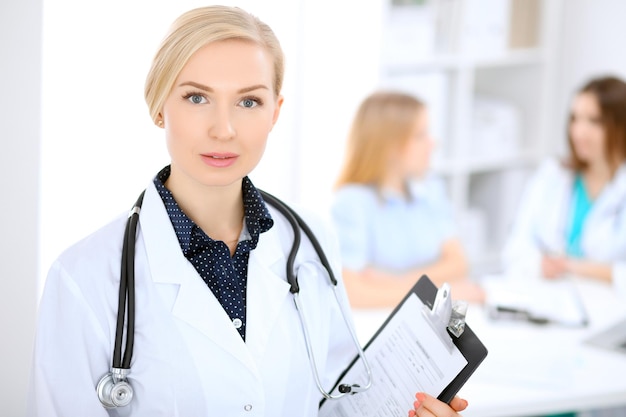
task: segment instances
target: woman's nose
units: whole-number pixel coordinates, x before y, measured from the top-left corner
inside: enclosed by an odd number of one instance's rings
[[[584,137],[588,131],[589,130],[587,125],[584,122],[576,121],[572,123],[571,128],[571,134],[573,138],[577,138],[578,139]]]
[[[235,136],[236,132],[233,121],[233,116],[231,113],[230,109],[223,107],[218,107],[211,117],[211,124],[209,130],[210,137],[220,140],[227,140],[231,139]]]

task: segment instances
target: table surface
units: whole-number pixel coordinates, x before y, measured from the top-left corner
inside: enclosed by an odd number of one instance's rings
[[[589,326],[575,328],[556,325],[539,325],[528,322],[504,320],[496,321],[489,318],[484,307],[470,304],[466,318],[468,324],[486,346],[489,352],[487,357],[458,394],[469,401],[469,407],[463,413],[463,417],[519,417],[626,405],[626,353],[591,346],[583,341],[626,317],[626,303],[616,295],[611,286],[581,278],[572,278],[586,308],[590,319]],[[390,313],[390,309],[358,310],[354,311],[355,328],[361,342],[365,344]]]

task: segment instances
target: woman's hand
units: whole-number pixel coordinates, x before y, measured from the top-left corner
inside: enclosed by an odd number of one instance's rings
[[[602,282],[611,283],[613,273],[611,264],[598,262],[582,259],[570,258],[559,256],[551,256],[543,255],[541,265],[543,276],[549,279],[558,278],[566,274],[573,274],[582,277],[590,278],[598,280]]]
[[[563,275],[568,272],[568,262],[567,258],[558,256],[551,256],[543,255],[541,263],[541,267],[542,273],[545,278],[557,278]]]
[[[450,417],[459,416],[458,412],[465,410],[468,405],[467,401],[458,397],[453,398],[449,405],[425,393],[416,393],[416,400],[414,403],[414,409],[409,411],[408,416],[411,417]]]

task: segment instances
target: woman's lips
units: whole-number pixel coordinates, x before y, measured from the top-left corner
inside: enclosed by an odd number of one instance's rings
[[[214,167],[223,168],[228,167],[232,165],[237,161],[238,155],[229,153],[212,153],[208,154],[202,154],[201,157],[204,163],[209,166]]]

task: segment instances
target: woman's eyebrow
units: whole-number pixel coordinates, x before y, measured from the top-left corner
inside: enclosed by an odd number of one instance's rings
[[[208,86],[198,83],[191,81],[187,81],[180,84],[179,83],[179,87],[186,86],[190,86],[209,92],[214,92],[214,89]],[[267,86],[263,84],[257,84],[242,88],[237,91],[238,94],[249,92],[254,90],[261,89],[270,90]]]
[[[205,91],[212,92],[214,91],[211,87],[198,83],[191,81],[187,81],[180,84],[179,83],[179,87],[187,86],[191,86]]]
[[[258,85],[254,85],[247,87],[245,87],[239,90],[238,89],[238,93],[244,93],[259,89],[264,89],[268,90],[270,89],[266,86],[262,84],[256,84]]]

